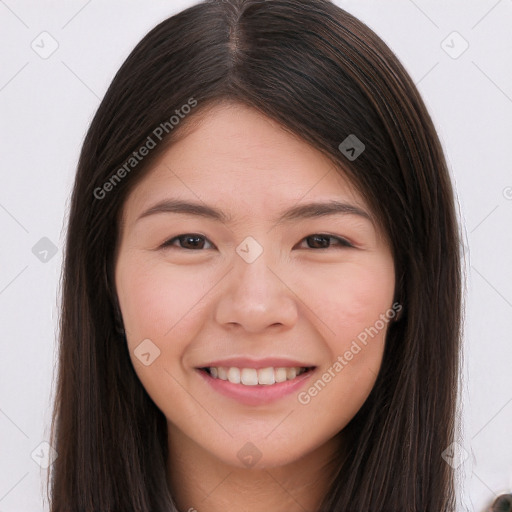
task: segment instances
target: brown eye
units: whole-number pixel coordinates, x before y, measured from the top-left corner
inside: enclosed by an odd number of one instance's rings
[[[215,246],[204,236],[197,234],[183,234],[166,241],[161,247],[165,249],[168,248],[175,248],[194,251],[198,251],[210,248]],[[349,248],[353,248],[354,246],[344,239],[339,237],[325,234],[315,234],[307,237],[302,241],[307,241],[309,249]],[[212,247],[205,247],[205,244],[210,244]],[[332,241],[334,240],[335,242],[334,247]]]
[[[162,248],[167,248],[176,247],[175,242],[178,242],[179,244],[178,248],[189,250],[199,250],[204,249],[205,243],[210,243],[207,238],[202,235],[196,234],[184,234],[173,238],[165,242],[162,246]]]
[[[342,238],[325,234],[315,234],[307,237],[304,240],[308,242],[309,248],[316,249],[327,249],[331,248],[331,244],[330,240],[335,240],[337,248],[344,248],[355,247],[346,240]]]

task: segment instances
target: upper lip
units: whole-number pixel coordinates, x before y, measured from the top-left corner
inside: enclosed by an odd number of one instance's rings
[[[259,369],[271,367],[276,368],[282,368],[303,367],[307,368],[316,366],[311,364],[298,361],[286,358],[279,358],[277,357],[261,359],[255,359],[244,357],[238,357],[234,358],[229,358],[221,360],[217,360],[198,366],[198,368],[221,367],[226,367],[249,368]]]

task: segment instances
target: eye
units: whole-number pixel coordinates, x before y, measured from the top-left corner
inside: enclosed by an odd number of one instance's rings
[[[309,248],[318,249],[327,249],[331,248],[329,240],[335,240],[338,248],[355,248],[352,244],[346,240],[342,238],[326,234],[314,234],[307,237],[303,240],[308,242]]]
[[[182,234],[167,241],[160,247],[165,249],[166,248],[175,247],[187,250],[198,250],[205,249],[205,243],[210,244],[210,248],[215,247],[205,236],[197,234]],[[306,240],[310,249],[327,249],[331,248],[331,244],[330,240],[336,241],[336,246],[339,248],[355,248],[352,244],[343,238],[325,234],[313,234],[303,239],[303,243]],[[178,241],[179,247],[175,246]]]
[[[175,242],[179,242],[180,246],[179,248],[190,250],[204,249],[205,240],[213,246],[203,235],[195,234],[184,234],[173,238],[165,242],[161,247],[162,248],[176,247]]]

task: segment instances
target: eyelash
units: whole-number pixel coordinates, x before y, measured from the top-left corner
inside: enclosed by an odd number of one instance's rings
[[[188,251],[196,252],[200,252],[202,250],[195,251],[191,249],[173,246],[174,242],[187,237],[192,238],[202,238],[208,241],[211,245],[215,247],[205,236],[198,234],[191,233],[187,234],[179,235],[163,243],[161,247],[163,249],[176,248]],[[316,233],[318,234],[313,234],[306,237],[301,241],[303,241],[317,236],[321,238],[331,239],[335,240],[339,242],[338,249],[349,248],[356,248],[349,242],[343,238],[331,235],[320,233]],[[330,247],[322,247],[318,248],[309,248],[315,250],[324,250],[332,248]]]

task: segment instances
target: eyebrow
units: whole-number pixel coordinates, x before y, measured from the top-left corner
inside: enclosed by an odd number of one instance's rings
[[[315,218],[333,215],[356,215],[373,222],[369,213],[357,206],[335,200],[325,202],[313,202],[295,206],[283,212],[275,221],[276,223]],[[156,204],[141,214],[136,221],[157,214],[168,213],[193,215],[229,224],[233,222],[232,217],[226,213],[213,207],[204,204],[175,199],[166,199]]]

